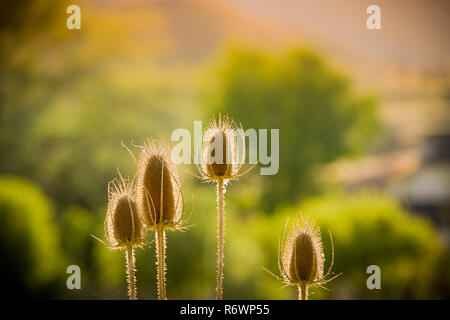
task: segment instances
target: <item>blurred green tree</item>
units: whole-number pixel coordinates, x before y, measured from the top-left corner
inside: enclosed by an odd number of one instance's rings
[[[221,71],[217,76],[216,86],[207,95],[206,104],[213,107],[216,112],[228,113],[245,128],[280,128],[280,160],[278,175],[264,177],[262,203],[263,207],[269,211],[279,204],[293,203],[298,199],[314,192],[318,188],[314,183],[314,165],[330,162],[343,155],[355,154],[366,149],[377,128],[376,101],[373,97],[359,95],[353,92],[349,80],[343,75],[332,69],[317,54],[304,50],[294,50],[278,59],[263,53],[234,48],[221,66]]]
[[[0,272],[3,276],[3,284],[9,295],[16,297],[24,296],[45,297],[51,297],[57,293],[55,289],[57,280],[64,279],[65,275],[64,260],[60,244],[60,235],[53,219],[51,205],[46,197],[37,187],[22,179],[10,177],[0,177]]]
[[[95,230],[103,227],[100,220],[98,220],[96,215],[78,206],[72,206],[62,212],[59,218],[59,224],[61,232],[61,243],[68,265],[76,265],[80,267],[82,272],[82,291],[78,290],[66,291],[66,298],[83,298],[90,297],[98,288],[98,284],[95,266],[94,247],[95,241],[91,234],[95,234]]]
[[[175,108],[168,108],[174,94],[161,79],[155,80],[145,70],[145,76],[124,72],[122,67],[115,69],[110,64],[116,57],[103,51],[101,46],[92,45],[92,50],[87,53],[82,49],[91,35],[87,32],[68,31],[65,22],[67,1],[35,0],[16,2],[1,2],[0,8],[0,172],[24,176],[38,183],[53,200],[60,210],[67,206],[77,205],[95,211],[105,203],[105,190],[107,183],[113,176],[117,166],[130,168],[130,175],[134,174],[133,163],[128,153],[120,145],[121,140],[128,143],[133,139],[138,143],[146,136],[168,133],[171,128],[166,124],[175,122],[181,117]]]

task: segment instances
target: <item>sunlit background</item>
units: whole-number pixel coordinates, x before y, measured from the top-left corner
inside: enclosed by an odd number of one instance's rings
[[[277,248],[286,220],[302,213],[315,219],[322,229],[327,267],[331,253],[328,229],[332,230],[335,247],[335,272],[344,274],[327,285],[329,291],[319,288],[312,289],[311,299],[406,299],[450,298],[449,226],[450,222],[450,9],[449,1],[363,0],[340,1],[212,0],[118,0],[36,1],[1,1],[0,6],[0,273],[3,288],[13,297],[68,299],[126,299],[125,256],[121,251],[110,251],[90,235],[104,238],[103,224],[107,202],[107,182],[115,177],[117,166],[126,176],[134,176],[135,164],[120,142],[140,144],[145,137],[165,135],[167,141],[175,128],[193,129],[194,120],[208,121],[211,116],[226,112],[245,128],[280,129],[280,170],[276,176],[261,176],[257,167],[227,189],[224,299],[296,299],[297,293],[293,287],[279,289],[284,285],[262,270],[264,266],[278,274]],[[188,172],[196,174],[195,165],[180,167],[187,212],[193,211],[188,231],[168,233],[168,271],[167,294],[169,299],[211,299],[215,298],[216,238],[216,209],[214,185],[202,184]],[[136,251],[138,298],[156,299],[154,245]],[[366,8],[371,4],[380,5],[382,30],[366,29]],[[81,267],[81,290],[66,289],[66,267],[75,264]],[[81,30],[66,29],[67,5],[76,3],[81,9]],[[374,264],[381,267],[381,290],[368,290],[366,267]]]

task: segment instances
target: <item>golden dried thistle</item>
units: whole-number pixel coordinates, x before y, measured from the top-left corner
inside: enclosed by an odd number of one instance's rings
[[[137,201],[139,212],[146,224],[147,228],[155,230],[156,245],[158,296],[161,301],[166,299],[165,279],[166,269],[166,252],[165,230],[169,229],[173,230],[182,229],[183,225],[182,219],[184,212],[184,200],[180,185],[175,168],[169,157],[170,151],[162,139],[158,142],[155,140],[147,140],[143,147],[138,164],[137,181]]]
[[[144,226],[138,214],[137,206],[134,191],[134,182],[128,182],[121,177],[120,180],[114,179],[108,185],[108,207],[105,222],[105,235],[109,246],[113,249],[121,249],[126,248],[130,245],[133,247],[138,247],[144,245]]]
[[[105,222],[105,234],[108,246],[113,249],[126,249],[126,254],[128,293],[130,299],[136,299],[135,259],[134,254],[134,248],[144,245],[144,226],[138,214],[134,190],[134,181],[129,182],[122,178],[119,171],[120,180],[114,179],[108,185],[108,207]]]
[[[161,226],[164,229],[180,229],[182,226],[182,218],[184,210],[184,200],[180,185],[175,168],[171,161],[169,156],[170,152],[168,147],[163,141],[147,140],[142,149],[138,165],[137,180],[137,202],[140,214],[149,229],[156,229]]]
[[[287,285],[291,285],[298,286],[300,300],[304,300],[308,299],[308,289],[312,286],[318,286],[324,288],[323,284],[329,282],[341,274],[328,279],[327,278],[331,273],[334,262],[334,247],[332,237],[330,232],[332,251],[331,263],[325,275],[324,274],[324,269],[325,255],[324,257],[320,228],[316,226],[313,220],[302,217],[301,220],[297,219],[290,231],[285,240],[286,230],[283,236],[282,245],[279,249],[279,267],[282,278],[278,277],[266,269],[264,269]]]
[[[218,121],[214,118],[210,120],[209,124],[205,130],[203,137],[203,145],[201,159],[201,164],[197,166],[200,173],[204,181],[216,181],[221,180],[225,181],[229,180],[238,179],[241,175],[240,173],[245,161],[245,143],[242,143],[242,151],[238,147],[238,141],[244,142],[244,134],[242,128],[238,128],[232,120],[227,116],[222,116],[220,113]]]
[[[210,122],[203,135],[203,142],[201,158],[201,163],[197,167],[204,181],[215,182],[217,186],[218,231],[217,272],[217,284],[216,291],[218,300],[222,299],[223,291],[222,287],[223,279],[224,253],[225,205],[224,195],[228,181],[237,179],[247,172],[241,173],[241,170],[245,161],[245,137],[242,127],[238,129],[234,122],[227,116],[223,116],[219,114],[218,122],[214,117]]]
[[[317,280],[323,277],[324,256],[321,236],[319,228],[314,226],[314,222],[303,219],[301,224],[298,219],[289,234],[282,253],[282,268],[285,281],[294,284],[306,283],[307,284],[312,284]]]

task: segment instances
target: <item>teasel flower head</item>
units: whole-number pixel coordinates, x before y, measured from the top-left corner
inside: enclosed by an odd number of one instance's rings
[[[176,169],[170,159],[170,151],[164,140],[147,139],[142,148],[141,154],[138,162],[137,181],[137,203],[140,214],[148,229],[156,229],[160,228],[174,230],[183,228],[184,200],[181,190],[181,185],[177,175]]]
[[[242,176],[241,170],[245,161],[245,139],[242,127],[238,128],[234,122],[227,116],[222,116],[220,113],[217,121],[215,117],[210,120],[209,124],[205,130],[203,136],[203,142],[201,158],[201,163],[197,167],[204,181],[216,181],[220,180],[224,181],[235,180]],[[242,150],[239,150],[240,146]]]
[[[126,258],[128,291],[129,298],[133,300],[137,299],[137,294],[135,272],[135,263],[134,248],[144,246],[144,225],[138,213],[138,209],[135,196],[135,186],[134,179],[130,181],[124,179],[118,170],[120,179],[115,179],[108,183],[108,207],[104,225],[105,231],[106,241],[103,241],[94,236],[93,237],[112,249],[124,249]]]
[[[305,283],[309,285],[314,284],[314,282],[323,278],[324,256],[321,236],[319,228],[315,226],[313,221],[309,221],[303,218],[302,221],[297,220],[289,233],[282,252],[281,259],[281,271],[286,283],[295,284]]]
[[[121,179],[115,179],[109,182],[108,187],[108,207],[105,222],[105,234],[108,246],[113,249],[125,249],[130,246],[133,247],[140,247],[144,245],[144,226],[138,214],[138,209],[135,196],[134,187],[134,181],[125,180],[119,173]]]
[[[299,299],[308,299],[308,287],[317,286],[326,289],[323,285],[338,277],[340,274],[330,277],[334,261],[334,248],[332,236],[330,231],[331,248],[332,252],[330,266],[324,275],[324,265],[325,259],[320,230],[315,224],[312,219],[302,217],[294,222],[286,237],[287,221],[285,231],[279,247],[279,258],[278,262],[279,268],[282,278],[280,278],[268,270],[263,268],[276,278],[284,282],[286,286],[293,285],[299,287]]]
[[[302,217],[296,220],[288,234],[287,239],[283,239],[283,247],[281,248],[280,263],[280,271],[286,284],[293,285],[319,286],[332,280],[337,276],[327,280],[327,278],[331,273],[334,262],[334,247],[331,234],[330,235],[332,250],[332,256],[329,268],[324,276],[324,267],[325,257],[324,255],[320,229],[312,219]]]

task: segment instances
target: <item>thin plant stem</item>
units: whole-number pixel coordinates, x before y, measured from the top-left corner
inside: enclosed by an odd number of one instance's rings
[[[157,269],[158,291],[158,300],[166,300],[165,276],[166,272],[166,263],[165,261],[166,255],[165,230],[161,227],[156,228],[156,241],[157,243],[156,248],[157,264],[158,268]]]
[[[129,299],[131,300],[135,300],[137,299],[136,290],[135,267],[135,262],[134,249],[131,244],[128,244],[126,251],[127,276],[128,287],[128,291]]]
[[[299,300],[308,300],[308,289],[306,284],[305,283],[301,283],[298,287],[298,294]]]
[[[224,195],[225,189],[224,182],[222,179],[217,181],[217,194],[218,216],[218,245],[217,276],[217,286],[216,290],[217,294],[216,300],[222,300],[223,291],[222,287],[223,277],[224,253],[224,214],[225,216],[224,207]]]

